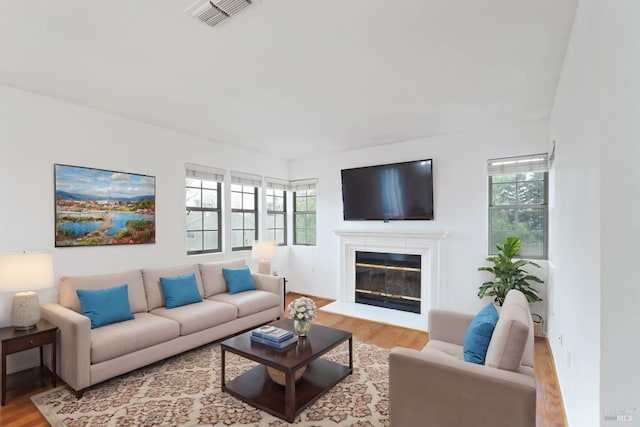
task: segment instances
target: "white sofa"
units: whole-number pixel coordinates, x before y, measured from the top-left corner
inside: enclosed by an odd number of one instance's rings
[[[180,353],[279,318],[284,310],[284,286],[282,278],[263,274],[251,274],[257,289],[233,294],[228,294],[222,268],[240,268],[246,266],[243,259],[190,265],[179,267],[134,270],[120,273],[103,275],[62,277],[59,283],[58,303],[43,304],[41,310],[43,318],[59,327],[59,375],[80,397],[86,388],[116,376]],[[90,319],[83,315],[76,289],[101,289],[121,285],[128,284],[129,303],[135,319],[91,329]],[[171,277],[194,273],[203,301],[169,309],[165,308],[165,301],[159,281],[160,277]]]

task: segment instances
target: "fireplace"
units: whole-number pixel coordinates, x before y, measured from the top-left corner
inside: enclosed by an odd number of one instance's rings
[[[421,330],[428,330],[428,313],[430,309],[439,307],[440,289],[439,261],[440,257],[440,242],[447,236],[448,232],[410,231],[395,230],[383,231],[361,230],[337,230],[336,234],[340,237],[340,287],[337,300],[324,306],[319,310]],[[420,277],[418,294],[414,286],[409,286],[410,290],[398,301],[406,305],[414,304],[412,298],[420,298],[416,304],[420,308],[416,311],[407,311],[382,307],[366,303],[356,302],[356,278],[361,267],[356,267],[356,252],[392,254],[401,254],[419,257],[419,272],[411,272]],[[396,274],[394,268],[386,268],[386,273]],[[401,294],[392,288],[392,297]],[[368,292],[358,292],[361,296]],[[414,277],[412,273],[405,276]]]
[[[356,251],[355,258],[355,303],[365,304],[419,314],[421,310],[421,256],[412,254],[376,252]]]

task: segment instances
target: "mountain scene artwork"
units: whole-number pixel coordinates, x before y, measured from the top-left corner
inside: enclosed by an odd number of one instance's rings
[[[83,167],[55,164],[55,196],[56,228],[55,237],[56,247],[155,243],[155,177],[144,175]]]

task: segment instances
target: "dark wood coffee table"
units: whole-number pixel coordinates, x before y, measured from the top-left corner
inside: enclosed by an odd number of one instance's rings
[[[252,342],[250,338],[250,331],[221,342],[221,386],[222,390],[258,408],[266,411],[289,422],[293,422],[296,416],[345,377],[351,374],[353,369],[352,333],[314,324],[306,337],[301,337],[297,344],[282,350],[272,349],[267,346]],[[259,365],[228,382],[225,377],[225,355],[227,351],[259,363]],[[319,357],[346,341],[349,341],[349,365],[345,366]],[[268,375],[266,365],[285,373],[285,386],[278,385]],[[271,324],[293,331],[293,322],[289,319],[282,319]],[[306,365],[306,370],[299,381],[294,382],[294,373]]]

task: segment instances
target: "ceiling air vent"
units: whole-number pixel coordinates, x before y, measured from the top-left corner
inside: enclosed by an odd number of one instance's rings
[[[216,25],[239,12],[251,4],[251,0],[199,0],[184,10],[185,11],[204,23],[212,27]]]

